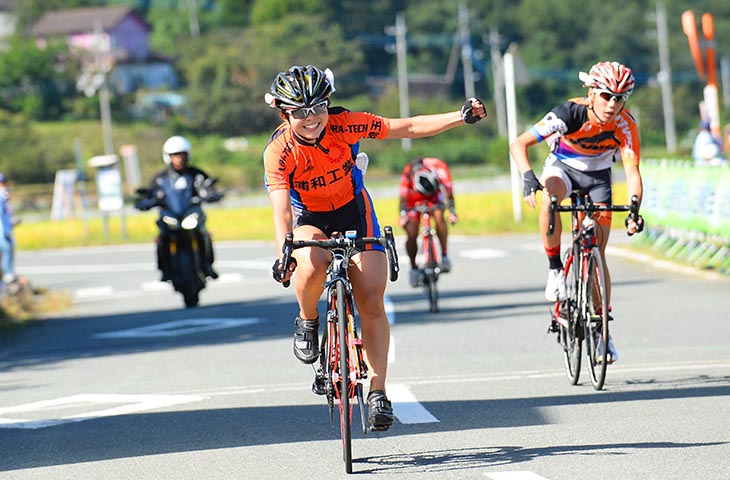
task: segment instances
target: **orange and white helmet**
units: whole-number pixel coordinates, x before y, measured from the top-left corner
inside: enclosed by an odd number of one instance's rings
[[[634,89],[635,85],[634,76],[631,69],[617,62],[599,62],[592,66],[588,73],[582,72],[579,73],[579,79],[584,82],[584,86],[607,92],[616,95],[630,96]]]

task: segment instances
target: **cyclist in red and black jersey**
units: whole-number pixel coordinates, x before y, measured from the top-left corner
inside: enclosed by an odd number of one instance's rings
[[[565,280],[560,252],[560,237],[562,226],[559,215],[555,216],[555,234],[547,236],[549,219],[548,210],[551,195],[555,195],[561,200],[567,198],[572,190],[579,189],[583,193],[588,193],[596,204],[612,204],[611,169],[616,158],[621,158],[625,174],[629,199],[636,194],[641,202],[642,192],[642,178],[639,170],[640,152],[638,129],[634,118],[624,106],[635,85],[634,75],[629,68],[617,62],[600,62],[592,66],[588,73],[580,72],[579,77],[588,89],[587,97],[571,99],[553,109],[538,122],[511,143],[510,151],[523,179],[525,202],[534,209],[536,205],[536,191],[544,189],[539,218],[540,230],[550,269],[545,294],[546,299],[553,302],[565,298]],[[547,141],[551,148],[539,182],[528,160],[528,148],[542,141]],[[610,232],[611,212],[596,213],[599,247],[605,264],[605,249]],[[642,230],[643,221],[639,215],[639,223],[627,217],[626,225],[629,235]],[[612,362],[619,358],[616,350],[609,337],[609,353]],[[608,297],[610,301],[610,276],[606,267]]]
[[[361,236],[378,236],[380,230],[373,203],[363,183],[363,173],[355,164],[360,139],[416,138],[432,136],[461,125],[475,123],[487,115],[483,104],[476,98],[468,99],[459,111],[394,119],[363,112],[353,112],[341,107],[331,107],[329,97],[335,90],[333,72],[308,65],[295,66],[277,75],[265,100],[272,107],[278,109],[283,122],[272,135],[263,153],[266,186],[273,209],[276,247],[282,246],[287,232],[293,232],[295,240],[326,239],[335,231],[357,230]],[[355,300],[361,319],[365,352],[370,369],[369,420],[376,430],[388,429],[395,419],[385,392],[385,382],[390,333],[384,305],[387,270],[387,261],[382,246],[374,245],[354,257],[349,272]],[[322,293],[330,257],[328,252],[314,248],[303,248],[295,251],[292,264],[284,266],[278,257],[273,266],[274,277],[278,282],[280,270],[287,269],[284,281],[288,281],[296,268],[294,286],[300,311],[295,319],[294,354],[301,361],[308,364],[316,362],[319,346],[318,338],[319,320],[317,305]]]
[[[404,169],[402,173],[399,187],[400,223],[407,235],[406,250],[411,264],[410,282],[413,287],[418,286],[419,276],[416,260],[418,247],[417,238],[420,222],[420,214],[415,208],[417,204],[427,202],[437,207],[433,212],[433,219],[436,226],[436,232],[441,248],[441,256],[439,264],[442,273],[447,273],[451,271],[451,263],[447,255],[448,239],[448,226],[446,220],[453,225],[458,221],[455,208],[452,177],[447,163],[436,157],[420,157],[411,161]],[[448,215],[443,211],[448,206]]]

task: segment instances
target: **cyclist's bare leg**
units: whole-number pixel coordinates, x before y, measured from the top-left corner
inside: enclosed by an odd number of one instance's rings
[[[543,179],[544,188],[541,203],[539,218],[539,225],[544,248],[547,250],[560,246],[561,242],[562,225],[561,216],[556,213],[554,223],[554,233],[550,236],[547,235],[549,224],[549,209],[551,195],[556,195],[560,201],[566,197],[567,193],[567,187],[561,178],[556,176],[551,176]]]
[[[416,263],[416,258],[418,246],[417,243],[417,239],[419,224],[419,220],[417,219],[409,218],[404,226],[407,237],[406,244],[406,251],[409,258],[411,267],[415,269]]]
[[[441,247],[442,255],[447,251],[448,231],[448,227],[446,222],[444,213],[444,209],[438,209],[433,211],[433,216],[436,227],[436,233],[440,243]]]
[[[604,267],[606,279],[606,295],[608,304],[610,307],[611,291],[611,285],[610,274],[605,254],[606,246],[607,246],[611,230],[610,226],[611,224],[612,212],[596,212],[594,217],[596,220],[596,226],[597,240]]]
[[[323,285],[326,279],[326,270],[331,260],[331,255],[323,249],[311,247],[298,249],[294,251],[293,255],[296,259],[297,265],[295,276],[293,283],[300,310],[299,317],[305,320],[314,320],[318,318],[317,304],[323,292]],[[294,240],[328,239],[326,235],[316,227],[305,225],[294,229]]]
[[[387,262],[386,255],[380,251],[365,251],[353,258],[349,273],[350,279],[353,286],[353,292],[361,323],[366,361],[369,365],[370,391],[380,390],[385,391],[390,332],[384,305],[384,296],[387,280]]]

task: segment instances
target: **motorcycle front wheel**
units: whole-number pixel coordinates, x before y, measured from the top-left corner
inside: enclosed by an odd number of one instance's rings
[[[199,293],[202,288],[199,274],[197,272],[195,260],[191,252],[187,251],[179,251],[177,254],[177,265],[178,269],[176,282],[179,282],[176,289],[182,294],[186,308],[196,307],[199,303]]]

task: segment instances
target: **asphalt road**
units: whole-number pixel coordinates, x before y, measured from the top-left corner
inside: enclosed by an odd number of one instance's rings
[[[441,313],[429,314],[424,293],[407,286],[407,271],[388,290],[392,340],[388,388],[398,419],[389,433],[354,434],[355,473],[397,478],[524,480],[593,478],[628,479],[730,479],[730,324],[727,317],[729,279],[689,270],[674,270],[625,256],[619,248],[609,251],[609,263],[614,281],[612,331],[621,359],[609,368],[604,392],[593,391],[585,368],[579,385],[571,386],[564,375],[561,350],[547,330],[549,305],[542,299],[547,263],[535,235],[452,239],[451,254],[454,270],[441,278]],[[219,278],[202,293],[200,308],[185,310],[180,296],[158,282],[151,245],[20,253],[17,268],[35,284],[68,291],[75,300],[74,309],[3,339],[0,344],[0,479],[234,479],[344,478],[338,423],[331,425],[323,399],[311,393],[312,368],[298,363],[290,351],[295,307],[293,292],[274,283],[269,274],[275,246],[264,243],[217,244]],[[627,240],[615,233],[613,243],[619,247]]]

